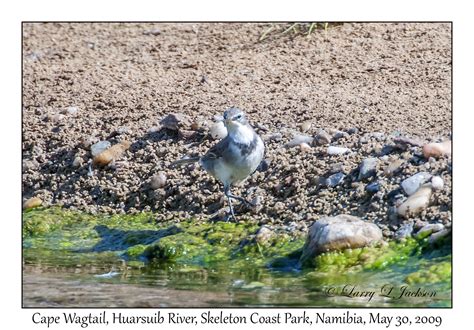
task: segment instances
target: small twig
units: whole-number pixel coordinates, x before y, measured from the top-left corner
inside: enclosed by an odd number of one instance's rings
[[[311,34],[315,27],[316,27],[317,23],[311,23],[311,24],[308,30],[307,37],[310,37]]]
[[[289,32],[291,30],[295,28],[295,25],[296,27],[298,23],[293,23],[292,25],[283,32],[280,34],[285,34]]]
[[[275,25],[273,23],[261,36],[259,39],[259,41],[263,41],[267,36],[269,33],[275,29]]]

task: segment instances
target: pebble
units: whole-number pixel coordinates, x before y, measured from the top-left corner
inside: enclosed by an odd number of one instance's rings
[[[33,170],[38,168],[39,167],[39,163],[35,160],[24,160],[22,163],[22,167],[23,171],[29,170]]]
[[[266,172],[269,168],[270,164],[270,160],[264,159],[263,159],[257,168],[257,171],[262,172]]]
[[[33,197],[25,201],[23,205],[23,209],[29,209],[41,206],[42,205],[42,201],[40,198],[36,197]]]
[[[344,154],[350,152],[350,150],[349,148],[333,146],[329,146],[327,149],[327,154],[332,155],[339,155]]]
[[[370,193],[374,194],[380,191],[381,187],[381,186],[380,182],[376,181],[375,181],[373,182],[372,182],[365,187],[365,190]]]
[[[256,234],[255,238],[256,242],[263,245],[267,243],[274,235],[275,234],[273,230],[266,226],[261,226],[263,227],[260,227]]]
[[[103,151],[97,155],[93,157],[93,165],[103,166],[107,165],[113,161],[117,160],[121,156],[123,152],[129,148],[131,144],[131,142],[127,141],[123,141]]]
[[[428,224],[422,227],[416,234],[416,238],[421,239],[427,237],[433,233],[439,232],[445,228],[443,224],[439,223],[435,223],[437,224]]]
[[[76,157],[75,157],[73,161],[72,166],[78,168],[76,167],[81,167],[83,164],[83,158],[78,156]]]
[[[349,137],[349,134],[345,132],[341,131],[336,131],[333,135],[332,139],[333,138],[335,140],[342,139],[340,138],[345,138]]]
[[[50,117],[52,122],[58,122],[62,121],[65,117],[65,115],[61,114],[54,114],[54,115]]]
[[[340,172],[344,172],[344,163],[341,162],[337,163],[331,164],[329,172],[332,174]]]
[[[159,172],[150,178],[150,185],[153,190],[165,187],[167,181],[167,177],[165,173],[163,172]]]
[[[176,131],[181,128],[190,128],[192,122],[191,121],[189,116],[179,113],[172,113],[170,114],[169,114],[164,118],[160,121],[160,125],[165,128]]]
[[[411,195],[415,193],[421,185],[428,181],[430,179],[432,175],[430,173],[426,172],[420,172],[404,180],[401,184],[401,186],[407,195]]]
[[[311,146],[306,143],[302,143],[298,146],[300,146],[300,150],[303,152],[308,152],[312,150]]]
[[[312,123],[309,119],[308,121],[303,121],[305,122],[301,123],[300,127],[302,132],[306,132],[309,131],[312,125]]]
[[[378,163],[378,159],[376,158],[367,158],[362,161],[362,162],[360,166],[358,178],[359,181],[369,178],[375,175],[376,173],[376,167]]]
[[[196,131],[200,130],[202,126],[201,123],[200,123],[196,121],[194,121],[191,125],[191,130]]]
[[[262,139],[265,141],[277,141],[275,142],[281,141],[282,137],[283,137],[281,133],[277,132],[278,133],[273,133],[262,135]]]
[[[73,106],[72,107],[68,107],[66,110],[66,113],[69,115],[74,115],[78,113],[78,108]]]
[[[353,134],[358,133],[359,131],[359,129],[355,127],[350,127],[352,128],[347,129],[347,133],[352,135]]]
[[[318,145],[326,145],[330,143],[331,141],[331,135],[324,130],[321,129],[317,134],[314,139],[314,142]]]
[[[126,134],[130,132],[130,129],[128,127],[124,126],[117,128],[116,133],[119,135]]]
[[[430,183],[422,186],[412,195],[397,208],[397,213],[401,216],[407,218],[411,215],[416,215],[422,212],[429,204],[432,191]]]
[[[444,229],[432,234],[429,238],[428,241],[430,244],[434,244],[446,237],[451,233],[451,230],[446,228]]]
[[[328,177],[325,181],[326,186],[330,187],[334,187],[341,183],[345,177],[344,173],[340,172],[338,173],[336,173]]]
[[[436,190],[442,190],[444,186],[444,182],[442,178],[439,176],[433,176],[431,180],[431,184],[433,189]]]
[[[394,237],[395,239],[400,240],[411,236],[413,232],[413,223],[408,223],[410,224],[405,224],[403,225],[395,232]]]
[[[111,147],[111,143],[108,141],[100,141],[92,145],[91,146],[91,153],[93,157],[97,156],[98,155],[106,150]]]
[[[144,35],[151,35],[156,36],[161,34],[161,30],[157,28],[153,29],[144,31],[143,32]]]
[[[228,133],[227,130],[227,129],[222,121],[217,121],[219,122],[215,122],[211,127],[209,133],[212,138],[218,140],[220,140],[226,137]]]
[[[439,143],[430,143],[423,146],[423,153],[424,157],[428,159],[431,157],[438,158],[443,156],[447,156],[451,155],[451,142],[450,140]]]
[[[153,126],[147,130],[147,133],[155,133],[159,131],[160,131],[161,127],[159,126]]]
[[[313,138],[309,136],[305,135],[298,135],[298,134],[294,136],[293,139],[286,144],[287,147],[291,147],[298,146],[303,143],[310,144],[313,142]]]
[[[356,217],[348,215],[339,215],[332,217],[325,217],[315,221],[309,230],[308,236],[304,246],[300,262],[303,263],[317,255],[325,252],[334,251],[338,251],[350,248],[359,248],[381,241],[383,236],[380,228],[376,225],[372,223],[366,222]]]

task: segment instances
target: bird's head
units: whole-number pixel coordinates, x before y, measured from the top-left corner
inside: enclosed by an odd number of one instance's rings
[[[227,129],[230,131],[238,128],[238,127],[247,125],[247,120],[244,112],[238,108],[234,107],[231,107],[225,111],[223,115],[224,123]]]

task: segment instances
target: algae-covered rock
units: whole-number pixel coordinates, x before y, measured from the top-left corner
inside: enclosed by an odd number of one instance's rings
[[[363,270],[381,270],[386,268],[391,265],[405,261],[410,257],[420,256],[424,245],[412,238],[408,238],[401,242],[390,241],[392,242],[378,246],[369,246],[353,249],[347,249],[343,251],[338,251],[328,252],[320,254],[311,260],[311,264],[318,273],[348,273],[359,272]]]
[[[310,229],[309,234],[303,249],[303,253],[300,260],[303,263],[317,255],[325,252],[334,251],[339,251],[350,248],[359,248],[382,241],[382,231],[376,225],[365,222],[356,217],[348,215],[339,215],[335,217],[325,217],[315,222]]]
[[[33,197],[25,201],[23,205],[23,209],[27,210],[30,209],[38,207],[42,205],[42,201],[40,198],[36,197]]]
[[[452,271],[451,266],[451,261],[448,261],[433,265],[428,268],[427,269],[423,268],[416,272],[410,273],[405,279],[406,284],[418,284],[431,283],[429,284],[440,282],[449,282],[451,279],[451,275]]]

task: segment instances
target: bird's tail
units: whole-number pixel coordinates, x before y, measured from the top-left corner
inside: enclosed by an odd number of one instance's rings
[[[200,157],[193,157],[191,158],[185,158],[177,160],[171,163],[170,166],[171,167],[181,166],[185,164],[196,162],[200,160]]]

